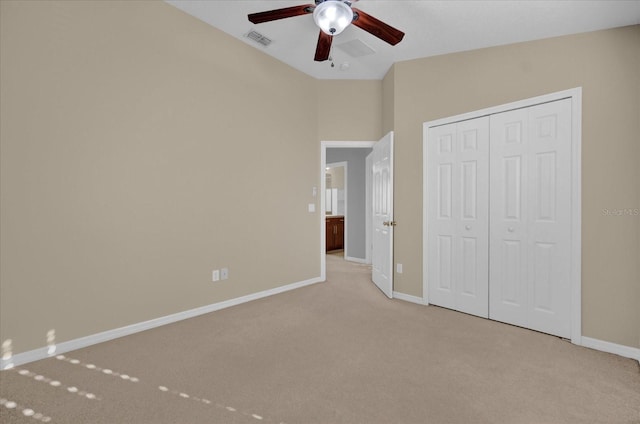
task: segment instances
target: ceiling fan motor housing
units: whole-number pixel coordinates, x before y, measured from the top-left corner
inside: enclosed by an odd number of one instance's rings
[[[354,13],[350,5],[352,3],[341,0],[328,0],[320,1],[316,0],[317,5],[313,13],[313,17],[316,24],[323,32],[329,35],[338,35],[353,21]]]

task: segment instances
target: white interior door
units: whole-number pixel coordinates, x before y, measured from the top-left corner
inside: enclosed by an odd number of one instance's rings
[[[571,335],[571,99],[566,99],[502,113],[491,115],[490,189],[491,206],[490,231],[490,318],[567,338]]]
[[[429,303],[488,318],[488,181],[489,117],[483,117],[431,128],[429,129],[427,151],[428,162],[427,171],[428,212],[427,257],[427,276],[429,283]]]
[[[393,132],[390,132],[374,145],[372,153],[372,196],[373,210],[372,219],[373,232],[372,243],[372,280],[376,285],[387,297],[391,298],[393,291],[393,228],[395,224],[393,220]]]

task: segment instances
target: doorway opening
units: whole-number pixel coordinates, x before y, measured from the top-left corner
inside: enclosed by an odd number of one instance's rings
[[[371,209],[370,182],[370,170],[363,166],[364,159],[372,149],[376,142],[370,141],[322,141],[321,148],[320,224],[321,244],[320,242],[321,274],[322,280],[326,280],[326,260],[328,239],[327,218],[344,216],[344,237],[343,256],[345,260],[362,263],[371,263],[370,249],[371,239],[370,213]],[[334,175],[332,171],[339,168],[344,170],[344,189],[339,183],[334,187],[328,187],[328,175],[333,181]],[[356,162],[355,158],[362,156],[363,162]],[[337,227],[336,232],[341,231]]]
[[[325,170],[325,204],[326,226],[325,238],[326,246],[325,251],[328,253],[337,254],[341,253],[342,257],[346,259],[346,253],[348,249],[347,228],[347,223],[345,219],[347,215],[348,201],[348,161],[327,163]]]

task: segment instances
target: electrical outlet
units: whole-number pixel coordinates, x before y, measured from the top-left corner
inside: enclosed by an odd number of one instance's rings
[[[222,268],[220,274],[221,280],[227,280],[229,276],[229,269],[227,268]]]
[[[212,273],[212,281],[215,282],[220,280],[220,271],[218,270],[213,270]]]

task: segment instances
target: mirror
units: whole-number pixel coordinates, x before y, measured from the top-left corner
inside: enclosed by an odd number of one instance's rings
[[[344,215],[345,211],[345,166],[341,164],[328,164],[325,173],[326,192],[325,195],[325,213],[328,215]]]

